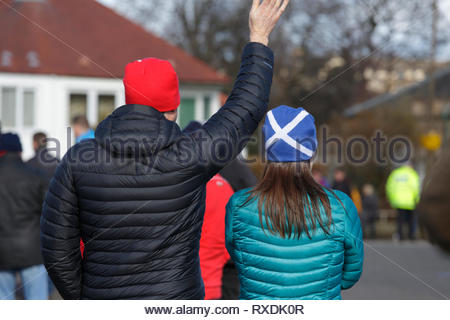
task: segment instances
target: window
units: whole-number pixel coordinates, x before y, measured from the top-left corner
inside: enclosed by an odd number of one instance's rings
[[[10,67],[12,66],[12,62],[13,56],[12,52],[11,52],[7,50],[3,50],[1,54],[0,65],[3,67]]]
[[[189,123],[195,119],[195,99],[191,98],[182,98],[179,110],[179,123],[181,128],[185,128]]]
[[[35,113],[35,95],[33,90],[24,90],[23,93],[23,125],[29,127],[34,125]]]
[[[206,120],[210,118],[212,114],[211,113],[211,98],[209,96],[205,96],[204,99],[204,119]]]
[[[82,115],[86,116],[87,114],[87,95],[85,94],[70,94],[70,119],[72,119],[76,116]]]
[[[99,95],[98,98],[98,122],[102,121],[114,111],[115,107],[115,96],[113,95]]]
[[[11,88],[6,87],[1,89],[1,116],[2,126],[7,127],[12,127],[16,126],[16,88]]]
[[[0,120],[2,126],[19,128],[24,127],[30,127],[34,126],[35,120],[35,91],[32,89],[28,89],[9,87],[3,87],[0,91],[1,100],[0,101]]]

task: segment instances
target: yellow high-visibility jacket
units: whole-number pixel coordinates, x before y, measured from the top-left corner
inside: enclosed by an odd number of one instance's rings
[[[412,168],[408,166],[403,166],[391,172],[386,184],[386,194],[392,208],[397,209],[414,210],[419,200],[420,190],[420,181],[417,172]]]

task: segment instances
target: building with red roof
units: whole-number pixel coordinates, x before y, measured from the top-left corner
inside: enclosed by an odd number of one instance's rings
[[[73,116],[85,113],[93,127],[103,119],[115,108],[125,103],[122,80],[125,65],[134,60],[147,57],[154,57],[171,61],[179,76],[182,98],[179,121],[180,126],[184,126],[191,120],[204,121],[220,107],[220,91],[227,78],[209,66],[176,47],[148,32],[141,27],[94,0],[1,0],[0,5],[0,117],[4,131],[14,131],[20,133],[25,147],[25,156],[31,156],[31,136],[34,131],[43,130],[51,136],[59,139],[63,149],[71,145],[67,141],[67,129]]]

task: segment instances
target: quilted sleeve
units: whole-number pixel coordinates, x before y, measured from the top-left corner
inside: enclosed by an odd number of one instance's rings
[[[224,106],[205,123],[201,129],[197,130],[192,134],[199,147],[204,169],[203,171],[208,179],[229,163],[242,151],[267,111],[272,82],[274,58],[271,49],[259,43],[248,43],[243,52],[240,70],[231,93]]]
[[[51,279],[64,299],[80,299],[81,293],[81,285],[82,263],[80,251],[80,241],[79,218],[77,202],[77,197],[75,192],[70,168],[66,158],[65,158],[58,167],[54,177],[52,180],[44,202],[41,218],[41,248],[45,266]]]
[[[356,207],[348,196],[344,203],[346,211],[345,224],[344,247],[345,251],[344,256],[344,263],[341,287],[343,289],[349,289],[358,281],[362,273],[363,267],[364,249],[361,224]]]

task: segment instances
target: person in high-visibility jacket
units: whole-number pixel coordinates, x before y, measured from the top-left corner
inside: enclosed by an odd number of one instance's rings
[[[414,211],[419,200],[420,190],[420,180],[416,171],[409,165],[399,167],[393,171],[388,178],[386,185],[386,194],[392,208],[397,209],[397,222],[398,234],[401,240],[405,239],[403,232],[403,225],[408,222],[409,229],[408,236],[410,240],[414,240],[415,236],[417,221],[416,215]]]

